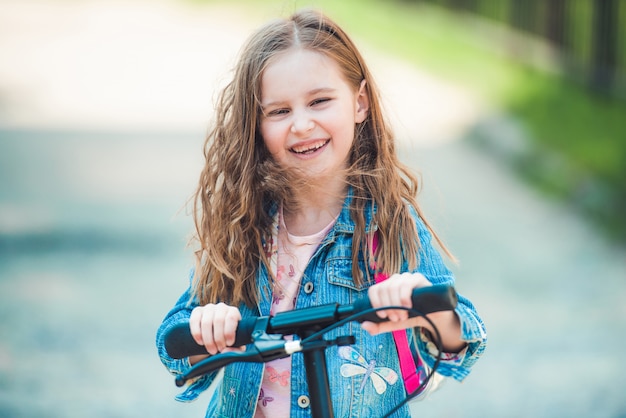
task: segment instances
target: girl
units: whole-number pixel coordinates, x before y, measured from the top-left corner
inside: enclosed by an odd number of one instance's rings
[[[222,91],[217,108],[217,118],[205,146],[205,164],[196,194],[194,216],[199,247],[191,285],[165,319],[156,336],[161,360],[172,373],[180,373],[202,358],[196,357],[179,360],[169,358],[163,347],[163,335],[171,326],[188,319],[193,338],[212,354],[231,349],[239,320],[243,317],[265,315],[333,302],[350,303],[367,292],[374,306],[410,306],[411,289],[443,283],[452,284],[454,279],[431,244],[431,236],[443,247],[416,203],[417,179],[396,157],[392,134],[383,116],[376,86],[359,52],[344,31],[325,16],[312,11],[301,11],[287,19],[270,23],[253,34],[242,51],[232,82]],[[390,321],[380,324],[347,325],[326,336],[353,334],[358,342],[349,349],[335,347],[326,350],[335,416],[376,416],[390,409],[406,396],[394,337],[387,331],[398,330],[410,344],[422,369],[432,367],[437,353],[431,342],[431,326],[422,318],[408,318],[407,311],[389,310],[378,313]],[[236,363],[227,367],[208,407],[207,416],[268,417],[311,416],[301,354],[264,364]],[[444,352],[439,374],[462,380],[483,351],[486,340],[484,327],[471,302],[460,296],[457,310],[428,315],[441,333]],[[177,399],[193,400],[210,385],[216,375],[207,375],[193,382]],[[364,364],[386,369],[385,379],[368,378],[370,373],[355,373]],[[394,274],[375,284],[381,272]],[[406,406],[394,416],[410,416]]]

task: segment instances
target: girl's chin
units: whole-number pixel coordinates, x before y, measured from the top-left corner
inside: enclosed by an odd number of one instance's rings
[[[328,187],[330,190],[335,188],[331,186],[336,183],[341,182],[345,183],[347,178],[347,174],[344,168],[326,168],[324,169],[306,169],[302,171],[304,177],[309,181],[323,187]]]

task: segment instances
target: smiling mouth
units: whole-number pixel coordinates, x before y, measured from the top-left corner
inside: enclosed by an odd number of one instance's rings
[[[297,147],[294,147],[290,149],[291,152],[302,155],[311,154],[322,148],[330,142],[330,138],[326,140],[320,141],[315,143]]]

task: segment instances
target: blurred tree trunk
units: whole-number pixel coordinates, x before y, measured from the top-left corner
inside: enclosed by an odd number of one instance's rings
[[[610,92],[617,62],[616,58],[617,36],[617,2],[614,0],[594,0],[593,5],[592,50],[592,58],[590,79],[591,87],[598,92],[606,93]]]
[[[476,9],[476,0],[449,0],[448,3],[449,6],[455,9],[459,9],[469,11],[475,11]]]
[[[522,31],[533,32],[536,26],[536,13],[534,13],[536,8],[536,0],[511,0],[510,5],[510,13],[509,18],[512,26]]]
[[[547,38],[556,46],[560,48],[566,47],[565,28],[565,0],[548,0],[547,5],[546,34]]]

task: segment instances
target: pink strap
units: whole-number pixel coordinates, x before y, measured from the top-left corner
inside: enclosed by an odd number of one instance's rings
[[[395,342],[402,375],[407,393],[412,393],[420,386],[420,375],[417,368],[421,368],[421,359],[417,358],[418,364],[415,363],[410,349],[409,344],[405,330],[399,330],[391,332]],[[383,273],[377,272],[374,277],[377,284],[387,279],[389,276]],[[374,234],[372,244],[372,249],[375,254],[378,243],[378,234]],[[375,262],[372,268],[376,269]]]

